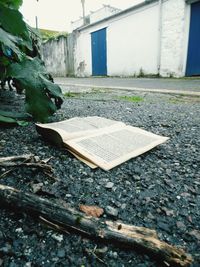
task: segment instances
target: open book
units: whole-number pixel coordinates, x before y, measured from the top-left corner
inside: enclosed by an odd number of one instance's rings
[[[98,166],[105,170],[109,170],[114,167],[153,148],[158,145],[163,143],[169,139],[146,131],[139,128],[126,125],[125,123],[95,116],[91,117],[77,117],[59,122],[44,124],[36,124],[37,131],[46,139],[60,146],[63,145],[74,155],[78,158],[83,161],[91,167],[95,167]]]

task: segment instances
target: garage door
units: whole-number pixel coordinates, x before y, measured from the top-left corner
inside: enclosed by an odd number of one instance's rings
[[[191,5],[191,11],[190,30],[189,37],[188,54],[186,70],[186,76],[191,76],[200,75],[200,1],[192,4]]]
[[[103,29],[96,31],[91,34],[91,39],[92,45],[91,43],[92,49],[92,75],[95,76],[103,76],[107,75],[107,54],[106,35],[106,28],[103,28]]]

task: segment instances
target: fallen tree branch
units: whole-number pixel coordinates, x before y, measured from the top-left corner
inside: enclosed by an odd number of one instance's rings
[[[20,167],[22,166],[34,168],[40,168],[50,172],[53,172],[53,169],[50,165],[41,163],[33,163],[29,162],[31,163],[21,163],[16,166],[20,166]]]
[[[23,155],[17,156],[1,157],[0,158],[0,166],[10,166],[9,164],[13,163],[17,164],[16,162],[20,161],[24,161],[22,162],[30,160],[34,157],[33,156],[32,154],[25,154]]]
[[[0,157],[0,167],[11,167],[11,169],[7,171],[0,175],[0,179],[4,177],[8,174],[13,171],[17,168],[21,167],[38,168],[43,170],[46,175],[50,178],[54,180],[58,180],[57,178],[52,176],[53,170],[52,166],[46,163],[52,158],[50,158],[43,160],[39,160],[38,156],[37,158],[32,154],[24,154],[26,155],[14,156],[4,157]]]
[[[53,170],[51,166],[47,164],[39,163],[26,162],[22,163],[10,162],[7,162],[0,164],[0,166],[9,167],[22,167],[37,168],[43,169],[50,172],[53,172]]]
[[[168,263],[172,266],[188,266],[191,264],[192,260],[191,256],[186,254],[183,250],[159,240],[156,231],[146,228],[127,225],[120,222],[106,221],[99,219],[86,216],[82,213],[73,209],[61,205],[33,194],[25,193],[14,188],[3,185],[0,185],[0,201],[19,209],[23,212],[25,211],[30,215],[41,216],[50,222],[60,225],[64,228],[71,228],[83,233],[92,238],[95,238],[118,244],[124,245],[132,249],[137,248],[145,250],[151,256],[157,256],[158,259]]]

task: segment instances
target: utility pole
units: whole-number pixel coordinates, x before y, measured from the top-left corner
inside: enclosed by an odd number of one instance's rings
[[[38,31],[38,17],[36,13],[35,20],[36,28]],[[40,0],[35,0],[38,2]],[[38,8],[37,7],[37,9],[38,9]]]
[[[84,25],[86,21],[85,20],[85,0],[81,0],[82,5],[83,19],[83,23]]]

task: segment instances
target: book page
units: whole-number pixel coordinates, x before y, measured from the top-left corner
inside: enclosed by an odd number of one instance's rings
[[[117,121],[95,116],[91,117],[77,117],[70,119],[58,122],[53,123],[41,124],[36,124],[37,128],[40,128],[40,132],[42,135],[42,129],[48,129],[56,131],[61,137],[63,141],[64,142],[70,139],[75,138],[89,134],[102,128],[109,127],[124,125],[126,125],[124,123]]]
[[[76,153],[69,149],[68,150],[69,152],[79,160],[81,161],[90,167],[90,168],[95,169],[98,167],[98,166],[94,164],[86,159],[82,157]]]
[[[149,150],[156,146],[165,142],[169,138],[165,137],[159,136],[136,127],[128,126],[121,126],[113,128],[106,128],[101,130],[97,133],[87,136],[68,141],[67,145],[73,148],[74,151],[78,151],[81,155],[100,167],[105,170],[108,170],[120,164]]]

